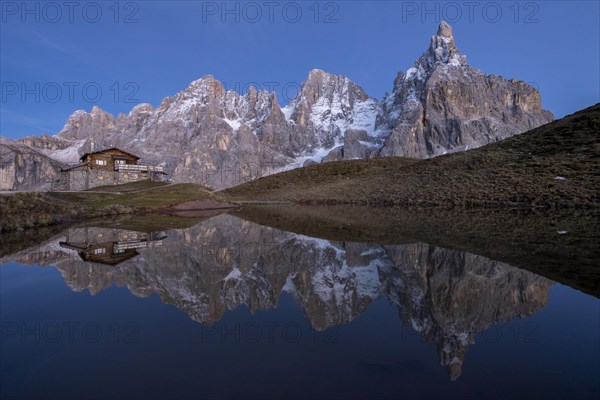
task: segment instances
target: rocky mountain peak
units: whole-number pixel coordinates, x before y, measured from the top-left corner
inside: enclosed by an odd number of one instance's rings
[[[103,111],[99,106],[94,105],[92,108],[91,113],[93,115],[98,115],[104,112]]]
[[[432,36],[428,50],[423,54],[415,64],[414,68],[423,70],[420,73],[430,74],[437,65],[467,66],[466,56],[462,55],[456,46],[451,26],[443,20],[440,24],[436,35]]]
[[[553,120],[551,113],[541,109],[541,101],[538,92],[524,82],[505,79],[496,75],[486,75],[467,64],[466,57],[460,53],[456,46],[451,26],[442,20],[436,34],[431,39],[429,47],[406,73],[403,78],[400,73],[394,83],[394,91],[382,101],[381,111],[377,118],[377,131],[388,138],[379,152],[379,156],[404,156],[424,158],[480,146],[536,127]]]
[[[310,70],[308,74],[307,81],[310,81],[323,80],[324,77],[328,77],[333,75],[331,74],[330,74],[325,71],[324,70],[315,68],[315,69]]]
[[[273,112],[282,113],[281,108],[279,103],[275,92],[271,92],[270,94],[269,92],[269,103],[271,107],[271,112]]]
[[[452,27],[445,21],[441,21],[438,27],[437,36],[448,38],[452,38],[453,40],[453,36]]]
[[[248,95],[252,96],[256,96],[258,91],[257,90],[254,86],[255,85],[250,85],[250,87],[248,89]]]
[[[306,81],[302,84],[302,88],[301,92],[306,91],[317,97],[328,94],[334,91],[344,91],[349,90],[351,95],[361,100],[365,100],[369,98],[365,91],[361,87],[357,85],[346,76],[332,74],[320,69],[314,69],[309,72]]]
[[[206,101],[225,95],[225,89],[222,83],[216,79],[211,75],[207,75],[192,82],[182,93],[188,94],[198,98],[202,101]]]
[[[69,117],[59,135],[62,139],[81,139],[96,134],[100,134],[110,129],[114,126],[115,122],[114,116],[97,106],[93,106],[91,112],[87,112],[84,110],[78,110],[72,113]]]
[[[131,116],[130,117],[134,115],[152,113],[153,109],[152,105],[147,103],[140,103],[135,106],[132,109],[127,116]]]
[[[193,81],[187,86],[190,88],[196,88],[217,81],[215,77],[213,75],[209,74],[205,75],[200,78]]]
[[[300,91],[285,109],[294,111],[289,115],[294,124],[311,128],[339,137],[344,133],[346,129],[351,128],[355,122],[360,122],[356,129],[367,129],[372,131],[371,118],[374,126],[376,100],[370,98],[363,89],[346,77],[331,74],[319,69],[314,69],[309,72],[306,80],[302,85]],[[357,110],[360,115],[354,115]]]

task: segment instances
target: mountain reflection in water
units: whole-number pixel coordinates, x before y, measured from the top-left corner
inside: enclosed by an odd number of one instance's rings
[[[545,306],[548,299],[548,288],[553,282],[537,275],[484,257],[422,243],[399,245],[380,245],[323,240],[270,228],[229,215],[219,215],[190,228],[155,232],[141,232],[117,228],[84,227],[70,229],[38,246],[4,258],[1,262],[14,261],[23,264],[51,264],[59,270],[68,286],[78,292],[87,289],[93,295],[112,285],[126,286],[134,295],[144,297],[157,293],[164,303],[172,304],[199,323],[209,326],[221,319],[226,311],[246,305],[253,314],[258,310],[275,308],[283,292],[288,293],[302,308],[313,329],[319,331],[355,320],[375,300],[383,298],[397,307],[399,318],[435,348],[452,381],[461,375],[465,354],[477,334],[494,324],[533,314]]]

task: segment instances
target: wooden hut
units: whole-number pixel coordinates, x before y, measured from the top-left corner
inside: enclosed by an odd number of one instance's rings
[[[115,147],[105,149],[83,154],[80,159],[80,163],[63,169],[62,186],[67,190],[83,190],[98,186],[107,185],[111,185],[135,182],[143,180],[161,180],[165,174],[163,167],[147,165],[139,163],[140,157]]]

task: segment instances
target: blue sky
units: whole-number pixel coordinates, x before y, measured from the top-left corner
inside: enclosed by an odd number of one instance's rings
[[[346,76],[364,88],[369,95],[379,99],[391,88],[397,72],[409,68],[426,48],[441,19],[448,20],[453,27],[457,45],[471,65],[483,71],[529,82],[541,91],[544,107],[560,117],[600,101],[600,9],[598,1],[478,1],[474,2],[370,1],[258,1],[254,2],[150,1],[113,1],[79,2],[71,8],[62,2],[27,2],[2,0],[1,4],[0,47],[1,97],[0,134],[13,138],[42,133],[57,134],[74,109],[90,110],[94,104],[114,114],[126,113],[139,101],[157,106],[163,98],[184,89],[190,82],[208,74],[213,75],[229,88],[244,92],[249,85],[275,90],[282,106],[294,95],[310,69],[317,68]]]

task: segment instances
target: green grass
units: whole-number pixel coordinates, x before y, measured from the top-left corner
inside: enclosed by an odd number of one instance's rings
[[[88,189],[84,192],[91,192],[122,193],[128,193],[139,192],[169,186],[177,186],[183,184],[170,184],[165,182],[146,180],[141,181],[115,185],[100,186]],[[193,183],[195,184],[189,184],[194,186],[194,188],[208,192],[213,192],[213,189],[206,186]]]
[[[0,232],[5,231],[10,231],[22,228],[30,228],[40,226],[45,226],[68,221],[79,218],[86,212],[82,205],[53,197],[45,193],[15,193],[10,195],[4,195],[0,196]]]
[[[231,204],[222,197],[214,193],[204,186],[190,183],[168,185],[163,183],[149,182],[101,187],[86,191],[75,192],[17,193],[0,197],[0,210],[2,217],[0,224],[0,231],[9,231],[21,228],[27,228],[90,218],[128,214],[150,213],[184,202],[200,200],[209,200],[226,205]]]
[[[165,186],[169,184],[165,182],[153,181],[149,180],[141,181],[116,185],[108,185],[95,187],[87,190],[86,191],[114,193],[124,193],[150,189]]]
[[[223,198],[207,190],[204,186],[190,183],[181,183],[183,184],[163,185],[159,185],[141,190],[137,188],[126,187],[125,190],[115,190],[122,188],[116,187],[110,188],[110,192],[105,189],[91,191],[73,192],[61,192],[49,193],[50,196],[62,200],[77,203],[93,209],[101,209],[105,207],[115,205],[133,208],[137,210],[150,210],[169,206],[188,201],[210,199],[219,202],[224,202]]]

